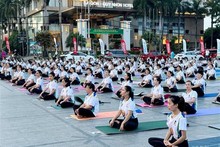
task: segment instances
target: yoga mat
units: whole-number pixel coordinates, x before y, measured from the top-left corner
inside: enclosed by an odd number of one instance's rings
[[[85,88],[81,86],[75,88],[73,89],[81,90],[85,90]]]
[[[165,101],[164,105],[156,106],[155,105],[151,105],[144,103],[138,103],[135,105],[142,107],[146,107],[153,108],[163,106],[167,106],[169,104],[166,102]]]
[[[51,107],[58,110],[62,109],[61,106],[53,105],[51,105]]]
[[[22,88],[18,88],[19,91],[26,91],[28,89]]]
[[[217,93],[208,93],[206,94],[202,97],[197,97],[200,98],[212,98],[217,96],[219,94]]]
[[[96,130],[97,129],[102,132],[108,135],[119,134],[131,132],[133,133],[134,132],[148,131],[153,130],[164,129],[168,128],[166,124],[166,121],[164,120],[160,121],[156,121],[148,122],[140,122],[137,129],[132,131],[120,131],[118,130],[120,129],[112,128],[109,126],[96,126]]]
[[[173,93],[182,92],[186,92],[186,89],[178,89],[178,91],[176,92],[165,92],[168,93]]]
[[[114,117],[117,113],[119,111],[113,111],[109,112],[102,112],[98,113],[96,117],[82,118],[78,118],[76,115],[72,114],[74,115],[70,115],[70,117],[75,119],[78,120],[90,120],[99,119],[106,118],[110,118]]]
[[[189,146],[192,147],[219,147],[220,145],[220,137],[214,137],[212,138],[201,139],[199,140],[189,141]]]
[[[215,107],[217,108],[210,108],[204,109],[200,109],[195,113],[197,114],[194,114],[186,115],[186,117],[203,116],[210,115],[220,114],[220,107]]]
[[[220,124],[214,124],[212,125],[207,126],[214,129],[220,130]],[[219,140],[219,142],[220,142],[220,141]]]
[[[110,97],[113,99],[118,100],[122,100],[122,98],[116,97]],[[139,97],[134,97],[134,99],[139,99]]]
[[[216,101],[211,102],[214,104],[216,104],[220,105],[220,102]]]

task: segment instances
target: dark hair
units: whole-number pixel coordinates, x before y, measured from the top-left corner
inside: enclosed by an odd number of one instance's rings
[[[179,69],[182,70],[182,68],[179,64],[177,67],[181,68]]]
[[[42,71],[40,70],[35,71],[37,72],[41,75],[40,76],[42,75]]]
[[[159,76],[155,76],[152,78],[156,78],[156,79],[159,83],[160,84],[162,80]]]
[[[54,78],[55,77],[55,73],[54,72],[50,72],[50,76],[51,74]]]
[[[145,71],[146,73],[146,69],[149,73],[150,75],[151,73],[151,72],[149,68],[146,68]]]
[[[193,85],[192,81],[188,80],[184,83],[191,83],[189,84]]]
[[[134,97],[134,94],[132,88],[130,86],[126,86],[124,87],[127,93],[128,92],[129,92],[129,96],[133,101]]]
[[[87,70],[89,70],[93,76],[93,70],[91,68],[87,68]]]
[[[86,83],[85,87],[90,87],[88,88],[92,89],[93,92],[95,92],[95,85],[94,84],[90,82],[91,83]]]
[[[131,75],[132,77],[131,73],[127,72],[129,73],[124,73],[127,74],[128,78],[129,81],[132,82]]]
[[[168,72],[172,75],[170,76],[174,76],[173,72],[169,70],[166,72]]]
[[[67,78],[62,79],[65,81],[66,85],[65,84],[66,87],[70,86],[70,80]]]
[[[178,104],[178,108],[181,112],[185,111],[185,101],[183,97],[182,96],[178,96],[172,95],[168,98],[174,103],[174,105]]]

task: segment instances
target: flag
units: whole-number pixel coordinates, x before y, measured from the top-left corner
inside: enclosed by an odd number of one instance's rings
[[[220,39],[217,39],[217,57],[220,57]]]
[[[168,39],[166,41],[166,46],[167,52],[170,56],[171,52],[170,43]]]
[[[73,45],[74,49],[73,53],[76,54],[77,54],[78,50],[77,49],[77,41],[75,37],[73,39]]]
[[[101,54],[104,55],[105,54],[104,51],[104,43],[102,39],[99,39],[99,41],[101,49]]]
[[[6,45],[7,48],[10,54],[11,51],[10,50],[10,45],[8,37],[5,37]]]
[[[146,41],[144,41],[146,40],[142,38],[143,53],[146,54],[148,54],[147,45]]]
[[[57,44],[55,36],[54,38],[55,48],[56,50],[55,55],[57,55],[58,54],[57,49]]]
[[[121,46],[124,53],[125,54],[127,54],[126,45],[125,41],[123,40],[121,40]]]
[[[183,39],[183,50],[185,54],[187,50],[186,44],[186,40],[184,39]]]
[[[201,54],[204,55],[205,54],[205,50],[204,43],[203,39],[200,39]]]

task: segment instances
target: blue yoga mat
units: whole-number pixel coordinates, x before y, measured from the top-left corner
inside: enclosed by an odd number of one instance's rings
[[[185,116],[188,117],[203,116],[209,115],[220,114],[220,107],[215,107],[217,108],[210,108],[204,109],[200,109],[195,113],[197,114],[192,114]]]
[[[202,97],[198,97],[201,98],[212,98],[217,96],[219,94],[217,93],[208,93],[206,94]]]
[[[214,138],[209,138],[197,140],[191,141],[189,142],[189,146],[192,147],[219,147],[220,145],[220,137],[212,137]]]

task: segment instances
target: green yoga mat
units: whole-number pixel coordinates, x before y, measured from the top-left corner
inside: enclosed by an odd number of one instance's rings
[[[140,122],[138,128],[136,130],[130,131],[119,131],[119,129],[112,128],[109,126],[96,126],[96,130],[97,129],[104,133],[108,135],[119,134],[135,132],[147,131],[160,129],[164,129],[168,128],[166,124],[166,120],[163,120],[161,121],[144,122]]]

